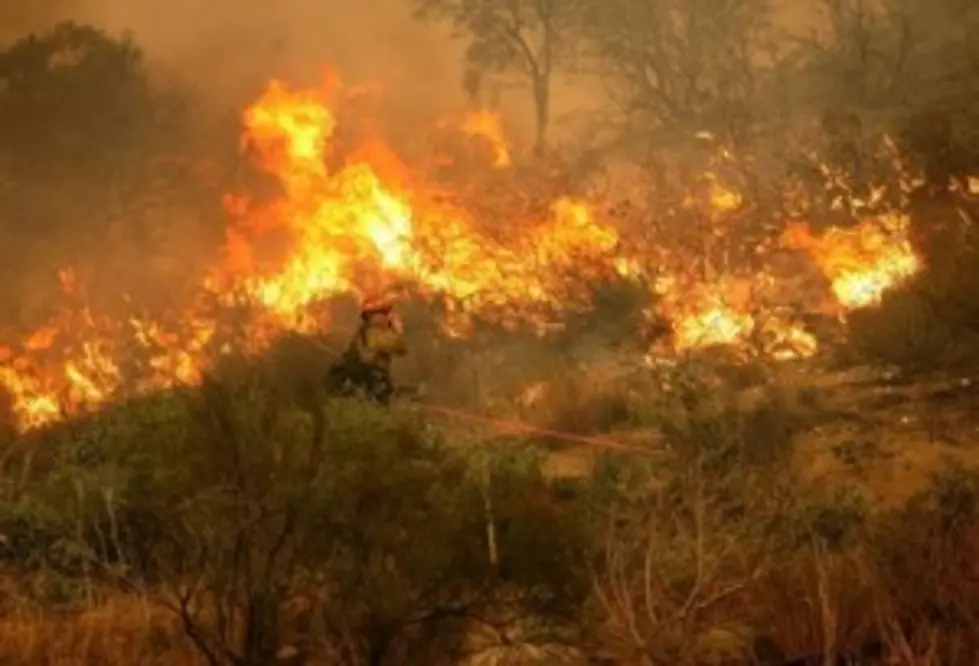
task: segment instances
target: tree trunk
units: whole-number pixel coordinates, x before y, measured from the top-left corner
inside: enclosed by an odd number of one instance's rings
[[[278,598],[263,590],[251,593],[247,610],[246,630],[244,639],[243,652],[244,656],[243,663],[249,666],[261,666],[274,662],[279,649],[279,609]]]
[[[547,137],[549,128],[550,110],[550,76],[546,72],[535,76],[532,83],[535,111],[535,136],[534,153],[538,157],[543,155],[547,146]]]

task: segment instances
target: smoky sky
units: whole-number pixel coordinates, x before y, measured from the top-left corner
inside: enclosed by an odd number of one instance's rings
[[[334,66],[346,82],[375,82],[400,105],[436,108],[460,105],[460,45],[449,38],[446,29],[419,24],[411,18],[408,0],[147,0],[4,0],[0,5],[0,38],[6,43],[33,30],[43,30],[61,20],[73,20],[91,24],[115,34],[130,30],[155,65],[168,69],[214,99],[237,104],[253,96],[264,81],[276,77],[304,82],[315,80],[324,65]]]
[[[44,30],[59,21],[70,20],[92,24],[113,34],[132,33],[155,67],[175,75],[205,98],[224,107],[239,107],[253,100],[268,79],[279,78],[298,83],[316,83],[325,65],[334,68],[347,84],[373,83],[382,93],[385,126],[417,127],[428,117],[456,113],[467,103],[461,87],[463,43],[452,39],[446,26],[421,25],[411,17],[409,0],[117,0],[0,0],[0,41],[8,42],[33,30]],[[589,115],[603,104],[602,86],[580,78],[555,81],[552,135],[573,136],[580,121],[587,126]],[[516,138],[530,133],[533,123],[532,100],[526,89],[511,89],[495,101],[507,115],[507,132]],[[808,33],[816,17],[813,4],[776,0],[783,22]]]

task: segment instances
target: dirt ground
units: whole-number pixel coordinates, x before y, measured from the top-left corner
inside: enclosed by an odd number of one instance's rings
[[[827,420],[799,435],[796,446],[796,463],[804,478],[820,483],[856,483],[865,488],[877,502],[885,504],[901,502],[916,492],[942,469],[954,465],[979,469],[979,379],[966,373],[956,375],[944,374],[901,381],[865,367],[810,378],[810,384],[821,393]]]

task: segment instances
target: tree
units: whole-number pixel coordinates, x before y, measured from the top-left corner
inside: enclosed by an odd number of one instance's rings
[[[689,0],[592,0],[577,15],[598,73],[610,84],[612,96],[629,118],[641,125],[659,129],[665,137],[683,129],[689,135],[704,129],[738,131],[752,112],[760,82],[760,73],[772,63],[770,23],[771,11],[768,0]]]
[[[418,19],[452,23],[457,36],[470,40],[466,55],[465,88],[476,99],[488,75],[516,75],[529,83],[535,110],[535,151],[539,154],[546,148],[551,114],[551,93],[553,77],[569,47],[570,37],[569,33],[574,3],[567,0],[413,0]]]
[[[973,4],[958,0],[944,0],[940,2],[924,2],[920,0],[891,0],[887,2],[873,2],[869,0],[821,0],[818,7],[826,17],[829,29],[827,37],[821,40],[805,40],[816,60],[822,63],[827,84],[834,85],[841,95],[840,102],[877,108],[887,104],[919,103],[923,87],[927,96],[958,86],[974,77],[974,64],[978,54],[970,37],[979,20],[979,13]]]
[[[5,252],[0,264],[11,273],[5,282],[10,285],[34,268],[48,276],[66,263],[76,263],[88,256],[109,254],[104,245],[108,237],[119,242],[112,255],[125,255],[131,265],[133,256],[120,246],[145,252],[157,244],[156,212],[178,200],[187,202],[202,193],[202,183],[188,162],[196,162],[189,138],[191,119],[185,97],[171,85],[165,85],[151,74],[138,47],[128,37],[114,38],[93,27],[64,22],[46,33],[26,36],[0,54],[0,206],[4,211]]]
[[[154,112],[152,95],[142,67],[141,53],[128,39],[115,41],[94,28],[63,23],[44,36],[31,35],[17,42],[0,56],[0,79],[2,86],[0,129],[7,166],[22,173],[40,176],[54,176],[66,169],[75,171],[80,160],[87,167],[95,166],[98,161],[118,156],[112,149],[131,143],[140,128],[140,116]],[[73,157],[72,163],[51,159]]]
[[[971,126],[971,102],[976,82],[974,65],[979,54],[970,37],[979,18],[976,8],[959,0],[925,3],[920,0],[891,0],[883,3],[870,0],[822,0],[813,9],[821,14],[826,30],[821,34],[795,36],[796,56],[797,106],[821,110],[833,160],[860,163],[873,161],[862,153],[875,148],[881,132],[896,133],[912,127],[912,143],[937,145],[949,141],[950,123]],[[948,161],[945,156],[937,156],[938,161]],[[961,120],[949,123],[955,115]]]

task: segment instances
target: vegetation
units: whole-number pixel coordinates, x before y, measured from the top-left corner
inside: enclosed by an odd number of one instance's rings
[[[979,650],[969,619],[976,611],[970,573],[979,511],[977,477],[963,468],[950,467],[897,503],[875,504],[868,485],[853,476],[813,483],[798,469],[797,437],[828,417],[774,384],[750,407],[738,391],[709,390],[704,370],[687,369],[629,418],[659,428],[662,442],[596,455],[590,476],[546,477],[533,441],[511,441],[504,450],[487,441],[448,441],[417,415],[355,403],[301,402],[282,392],[261,368],[241,360],[220,369],[198,390],[135,401],[21,441],[5,452],[3,510],[5,600],[2,657],[12,663],[36,663],[62,654],[73,663],[273,663],[454,663],[464,658],[523,659],[522,663],[578,663],[590,658],[625,664],[783,663],[784,655],[888,653],[906,663],[966,663]],[[838,454],[868,463],[876,453],[851,449]],[[51,608],[76,609],[67,625]]]
[[[133,297],[160,300],[160,276],[171,269],[175,247],[198,238],[213,238],[219,229],[220,184],[202,176],[215,167],[215,159],[203,157],[199,139],[201,124],[193,122],[191,100],[181,89],[150,69],[137,45],[130,38],[116,39],[92,27],[68,23],[43,34],[25,36],[0,54],[0,143],[4,145],[0,166],[0,197],[6,220],[0,258],[5,292],[4,321],[35,327],[56,296],[58,270],[70,263],[96,296],[110,303],[120,278],[129,285]],[[30,298],[17,298],[23,291],[31,294]]]
[[[418,2],[425,19],[449,19],[468,40],[471,81],[518,73],[533,90],[538,155],[562,150],[550,140],[551,76],[558,70],[602,77],[619,118],[605,151],[639,160],[664,210],[698,184],[690,174],[712,170],[743,185],[736,232],[714,232],[718,220],[702,215],[702,226],[678,224],[695,244],[714,237],[705,265],[773,240],[789,204],[780,194],[798,183],[814,189],[814,144],[859,187],[874,184],[893,158],[921,167],[923,180],[907,201],[928,270],[877,308],[854,316],[836,362],[906,371],[911,387],[807,382],[815,366],[757,364],[747,369],[707,355],[605,386],[582,373],[566,349],[547,371],[554,389],[533,409],[550,429],[503,436],[478,428],[449,428],[424,408],[385,409],[327,398],[285,360],[229,358],[198,387],[142,397],[46,430],[0,436],[0,662],[15,664],[304,664],[605,663],[629,666],[821,663],[973,664],[979,661],[979,596],[974,568],[979,554],[979,488],[968,387],[928,384],[974,362],[977,200],[966,195],[979,153],[972,134],[976,109],[961,98],[979,70],[964,65],[938,80],[936,66],[977,61],[974,42],[952,38],[978,20],[969,3],[904,1],[878,11],[857,0],[830,0],[829,37],[782,35],[764,2]],[[211,185],[161,157],[194,160],[194,127],[183,94],[155,80],[133,43],[68,24],[11,45],[0,59],[0,200],[26,227],[6,226],[0,266],[15,275],[32,256],[61,264],[59,253],[43,255],[29,244],[101,238],[119,227],[161,252],[157,224],[140,216],[162,178],[167,206],[198,206]],[[859,212],[835,213],[821,190],[806,210],[814,225],[856,222]],[[526,414],[527,408],[489,393],[481,366],[474,399]],[[656,220],[665,226],[690,213],[672,212]],[[737,163],[717,161],[726,150],[742,157]],[[894,150],[880,155],[884,135]]]

